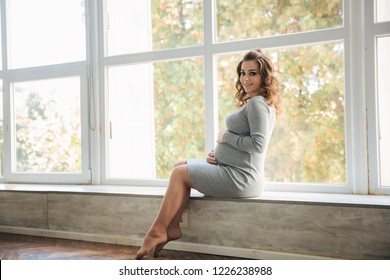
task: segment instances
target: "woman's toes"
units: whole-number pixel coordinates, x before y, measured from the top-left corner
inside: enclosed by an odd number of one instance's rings
[[[147,251],[143,250],[140,249],[137,253],[135,259],[139,260],[143,259],[143,258],[147,253]]]
[[[164,243],[159,244],[154,248],[153,253],[153,257],[156,258],[158,257],[158,255],[163,248],[168,242],[164,242]]]

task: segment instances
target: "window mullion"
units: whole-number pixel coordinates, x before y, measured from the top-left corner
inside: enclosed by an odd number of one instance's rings
[[[206,122],[205,126],[206,136],[206,153],[214,148],[218,127],[218,100],[216,84],[214,82],[217,78],[217,73],[214,58],[214,54],[211,50],[214,42],[215,36],[214,32],[215,32],[214,24],[213,9],[214,1],[204,1],[204,15],[203,13],[204,21],[204,42],[205,52],[204,65],[205,69],[204,73],[205,85],[204,93],[205,91],[205,116]]]
[[[7,20],[6,13],[6,0],[0,0],[0,9],[1,15],[0,13],[1,23],[1,37],[2,57],[2,73],[8,66],[8,52],[7,35],[6,37],[7,31],[7,25],[6,18]]]
[[[366,111],[365,88],[364,37],[364,31],[362,32],[364,21],[364,1],[345,1],[345,9],[347,13],[345,19],[346,34],[345,75],[345,100],[346,120],[345,124],[346,130],[346,150],[347,184],[352,190],[354,194],[368,194],[368,174],[367,151]]]
[[[99,124],[100,116],[99,114],[100,110],[99,105],[100,95],[99,97],[100,81],[99,77],[100,75],[99,62],[100,60],[99,51],[101,51],[99,39],[101,35],[100,32],[104,29],[100,28],[99,6],[103,1],[88,1],[86,7],[87,52],[88,76],[88,124],[89,141],[88,145],[89,151],[89,168],[91,171],[91,176],[90,180],[92,184],[98,184],[101,182],[100,155],[100,137]]]

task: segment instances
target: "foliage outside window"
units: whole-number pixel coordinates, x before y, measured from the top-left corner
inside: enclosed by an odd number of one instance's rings
[[[343,22],[343,1],[339,0],[325,1],[317,0],[313,1],[301,0],[280,1],[266,0],[261,1],[255,0],[242,0],[236,1],[216,0],[217,39],[218,42],[230,41],[292,33],[316,30],[342,26]]]
[[[16,129],[15,133],[16,139],[16,172],[66,172],[81,173],[81,132],[80,121],[81,117],[80,110],[80,82],[78,78],[75,78],[67,78],[19,83],[14,83],[14,110]]]

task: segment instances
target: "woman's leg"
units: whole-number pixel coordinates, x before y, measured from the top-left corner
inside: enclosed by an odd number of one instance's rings
[[[157,257],[159,253],[168,242],[171,241],[181,238],[182,234],[182,232],[179,224],[180,224],[181,219],[185,208],[188,202],[189,196],[190,198],[191,189],[187,188],[188,193],[186,201],[183,201],[182,207],[179,210],[168,227],[167,232],[167,242],[162,243],[156,246],[153,251],[153,257]],[[174,168],[179,167],[177,166],[185,165],[187,164],[185,160],[181,160],[177,162],[176,162],[174,166]]]
[[[141,259],[150,251],[156,247],[154,254],[157,255],[164,245],[171,240],[177,239],[181,237],[181,232],[179,224],[182,213],[184,210],[189,198],[192,183],[189,177],[187,165],[185,163],[181,164],[177,164],[170,177],[169,183],[158,214],[156,218],[145,237],[143,244],[137,254],[136,258]]]

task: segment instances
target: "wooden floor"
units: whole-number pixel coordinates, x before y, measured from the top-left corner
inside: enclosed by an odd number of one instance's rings
[[[22,235],[0,233],[0,260],[130,260],[135,258],[138,247],[90,242],[70,240]],[[168,250],[162,250],[157,260],[222,260],[239,259],[237,258],[214,255]],[[154,259],[148,256],[144,259]]]

